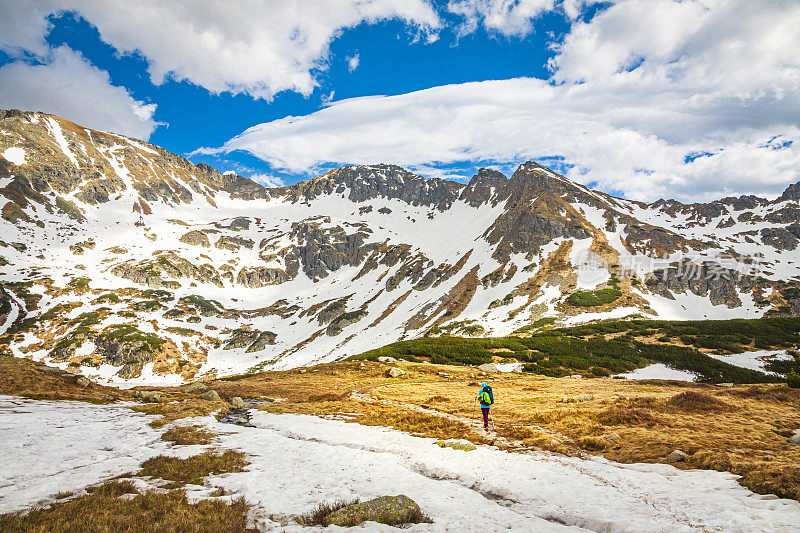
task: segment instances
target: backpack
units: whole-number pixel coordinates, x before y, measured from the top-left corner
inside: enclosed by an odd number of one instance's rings
[[[483,405],[493,405],[493,397],[492,392],[489,386],[481,391],[478,397],[479,402]]]

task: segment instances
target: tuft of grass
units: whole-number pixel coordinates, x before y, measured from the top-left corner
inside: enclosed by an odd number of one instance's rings
[[[695,412],[714,411],[719,412],[733,410],[732,406],[710,395],[695,391],[690,390],[682,392],[671,397],[667,402],[668,405],[675,407],[684,411]]]
[[[313,526],[317,525],[325,527],[331,525],[329,517],[332,513],[341,509],[360,502],[359,497],[352,500],[339,500],[332,503],[322,502],[312,511],[306,514],[299,516],[295,519],[299,524],[307,526]]]
[[[595,420],[601,424],[608,426],[624,426],[628,425],[637,426],[645,426],[650,427],[655,426],[666,425],[665,422],[648,410],[636,407],[630,407],[622,405],[615,405],[594,415]]]
[[[129,482],[112,482],[93,489],[88,495],[42,509],[36,509],[24,515],[18,514],[0,515],[0,531],[7,533],[59,533],[92,531],[101,532],[147,532],[152,531],[194,533],[245,532],[247,507],[242,498],[231,503],[221,501],[203,500],[191,505],[182,491],[173,491],[163,494],[154,493],[138,494]],[[119,499],[124,494],[136,494],[130,499]]]
[[[161,436],[162,440],[174,443],[180,445],[203,445],[210,444],[215,434],[209,432],[198,426],[177,426],[170,429]]]
[[[152,403],[130,406],[135,411],[142,412],[146,414],[162,415],[162,418],[150,422],[150,427],[159,428],[178,419],[190,417],[205,416],[215,411],[219,408],[216,402],[207,401],[200,398],[188,398],[181,401],[165,403]]]
[[[174,457],[160,456],[154,457],[144,462],[138,475],[147,476],[183,483],[202,484],[204,478],[209,475],[244,471],[247,462],[243,453],[230,450],[220,453],[208,452],[183,459]]]
[[[336,401],[342,400],[341,396],[334,394],[330,393],[326,393],[321,395],[312,395],[308,397],[308,401],[311,402]]]

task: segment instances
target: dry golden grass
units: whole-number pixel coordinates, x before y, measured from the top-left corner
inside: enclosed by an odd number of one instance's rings
[[[678,448],[690,455],[688,461],[674,465],[680,468],[701,468],[729,471],[743,476],[741,482],[754,491],[792,498],[800,498],[800,447],[788,445],[788,437],[800,424],[800,391],[781,385],[759,385],[725,388],[693,383],[604,379],[557,379],[531,375],[515,376],[498,374],[492,382],[497,402],[492,412],[497,435],[520,447],[532,447],[569,454],[594,453],[619,462],[664,462],[668,454]],[[261,407],[271,412],[323,415],[342,413],[357,413],[350,421],[368,425],[391,426],[407,432],[439,438],[465,438],[477,443],[493,440],[466,425],[392,404],[357,401],[349,396],[354,391],[379,401],[408,403],[476,421],[480,415],[474,406],[478,388],[469,384],[487,379],[474,369],[427,364],[399,363],[408,374],[398,379],[382,377],[388,366],[366,361],[363,369],[357,361],[315,366],[307,371],[268,372],[234,381],[215,381],[212,386],[226,396],[287,398],[283,402]],[[493,443],[508,448],[501,438]],[[440,370],[452,377],[438,377]],[[592,399],[577,400],[588,394]]]
[[[181,532],[192,533],[242,532],[246,531],[246,519],[247,507],[242,499],[230,504],[218,501],[202,501],[190,505],[182,491],[174,491],[164,494],[148,493],[139,495],[129,482],[111,482],[96,488],[88,495],[70,501],[55,504],[47,509],[35,510],[24,516],[9,514],[0,516],[0,531],[9,533],[124,532],[128,533],[143,532]],[[126,494],[137,494],[131,499],[119,499]]]
[[[18,358],[8,355],[0,355],[0,394],[21,396],[39,400],[77,400],[95,403],[106,403],[120,399],[133,399],[131,392],[95,384],[86,387],[82,387],[77,384],[78,376],[63,372],[47,372],[43,370],[45,366],[26,359]]]
[[[160,456],[154,457],[144,462],[138,475],[151,477],[183,483],[200,484],[205,476],[234,472],[241,472],[247,464],[243,453],[230,450],[226,450],[222,453],[208,452],[183,459],[174,457]]]
[[[203,445],[210,444],[216,435],[206,430],[199,426],[175,426],[163,434],[161,438],[166,441],[172,442],[179,445]]]

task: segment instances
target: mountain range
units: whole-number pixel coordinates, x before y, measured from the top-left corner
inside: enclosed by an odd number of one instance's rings
[[[0,109],[0,280],[0,346],[17,356],[41,360],[116,384],[168,384],[265,368],[283,369],[336,360],[402,339],[447,334],[474,336],[523,335],[544,326],[632,316],[685,320],[800,315],[800,183],[792,185],[776,200],[744,195],[691,205],[668,199],[644,204],[586,188],[532,161],[521,164],[511,176],[483,168],[466,183],[422,177],[397,166],[382,164],[343,167],[291,186],[268,188],[247,178],[190,161],[147,142],[83,127],[55,115]]]

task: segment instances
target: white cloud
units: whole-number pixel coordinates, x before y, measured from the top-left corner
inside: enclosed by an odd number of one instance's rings
[[[44,64],[33,65],[19,60],[0,67],[0,107],[39,111],[56,114],[93,129],[111,131],[146,140],[158,124],[152,118],[157,106],[135,100],[124,87],[113,86],[106,72],[93,66],[78,53],[66,47],[58,47],[49,52]]]
[[[285,186],[285,182],[279,177],[271,175],[265,174],[253,174],[248,178],[269,188],[281,187]]]
[[[358,53],[357,52],[354,56],[348,57],[346,59],[348,66],[348,70],[349,72],[353,72],[359,66],[360,62],[360,58]]]
[[[247,93],[255,97],[270,99],[276,93],[288,90],[310,95],[316,85],[313,70],[326,68],[330,42],[344,29],[388,19],[400,19],[421,34],[429,34],[439,27],[439,17],[426,0],[317,0],[273,1],[245,0],[234,2],[220,2],[216,0],[139,0],[135,2],[106,2],[95,0],[49,0],[50,11],[41,7],[35,13],[42,16],[59,8],[76,11],[98,29],[101,39],[122,53],[137,53],[146,58],[151,79],[157,85],[170,78],[201,86],[213,93]],[[15,36],[14,42],[31,50],[47,27],[25,10],[11,9],[11,19],[0,25],[0,29],[13,28],[18,21],[30,37]]]
[[[495,32],[508,36],[525,36],[533,31],[533,19],[545,12],[555,8],[555,0],[450,0],[447,6],[448,11],[460,16],[464,19],[458,31],[459,35],[473,33],[481,23],[489,32]]]
[[[444,86],[397,96],[373,96],[339,101],[305,117],[289,117],[256,126],[227,142],[221,151],[246,150],[268,161],[275,168],[298,172],[311,171],[329,163],[390,162],[410,166],[442,166],[461,161],[505,162],[559,156],[574,166],[569,177],[644,200],[663,196],[696,201],[733,193],[776,194],[800,177],[800,35],[795,24],[800,18],[800,4],[784,2],[686,2],[629,0],[610,7],[587,22],[576,20],[551,63],[553,78],[547,81],[525,78]],[[764,144],[778,134],[786,146]],[[688,155],[701,152],[712,154],[687,161]]]

